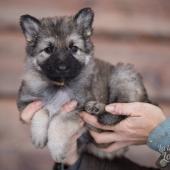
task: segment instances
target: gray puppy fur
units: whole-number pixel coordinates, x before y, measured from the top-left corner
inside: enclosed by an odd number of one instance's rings
[[[114,102],[122,102],[149,101],[143,84],[140,76],[131,65],[118,64],[114,66],[110,64],[94,58],[93,45],[91,41],[92,30],[92,26],[94,15],[93,11],[89,8],[84,8],[75,15],[68,17],[53,17],[38,19],[29,15],[25,15],[21,16],[20,23],[27,42],[26,51],[26,60],[25,71],[18,95],[17,105],[20,112],[30,103],[37,100],[41,100],[45,106],[34,115],[31,124],[32,143],[37,147],[43,148],[47,144],[48,147],[54,160],[62,162],[68,149],[68,142],[71,136],[80,129],[79,121],[80,123],[79,112],[85,109],[86,110],[96,115],[100,123],[112,125],[123,119],[121,116],[114,116],[104,111],[101,114],[100,107],[105,108],[101,103],[107,104]],[[78,105],[76,109],[70,113],[60,113],[61,106],[71,100],[78,100]],[[113,157],[115,153],[105,154],[98,150],[93,143],[88,143],[85,150],[101,157]],[[87,131],[87,127],[82,132]]]

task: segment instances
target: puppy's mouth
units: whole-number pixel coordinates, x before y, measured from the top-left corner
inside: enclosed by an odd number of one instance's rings
[[[64,85],[65,87],[65,81],[63,80],[59,80],[61,81],[51,81],[52,83],[53,84],[57,86],[63,87]]]
[[[53,84],[61,87],[66,85],[70,83],[69,82],[77,77],[80,73],[83,67],[83,64],[75,60],[71,61],[67,61],[69,62],[67,63],[62,64],[57,62],[53,62],[50,60],[48,61],[42,65],[41,66],[42,74],[44,74],[52,83]]]

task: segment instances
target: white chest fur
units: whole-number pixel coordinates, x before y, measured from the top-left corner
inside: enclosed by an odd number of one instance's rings
[[[64,88],[62,89],[57,91],[56,94],[52,94],[53,97],[50,98],[50,95],[43,100],[45,107],[48,110],[49,114],[50,117],[58,112],[62,106],[63,105],[67,102],[74,98],[73,91],[69,88]],[[41,76],[36,72],[32,71],[28,71],[24,76],[24,81],[27,82],[27,85],[32,92],[36,94],[36,93],[41,89],[47,90],[46,89],[48,86],[47,82],[41,78]]]
[[[68,102],[72,99],[73,99],[73,94],[71,90],[69,89],[62,89],[64,90],[59,90],[52,98],[51,100],[47,102],[45,108],[46,106],[46,108],[49,112],[50,116],[49,114],[50,117],[55,114],[57,114],[63,105]]]

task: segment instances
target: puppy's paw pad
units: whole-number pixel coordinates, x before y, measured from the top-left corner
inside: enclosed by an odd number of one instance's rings
[[[98,115],[104,112],[105,108],[105,104],[97,102],[98,101],[90,101],[86,103],[85,106],[85,111],[92,114],[93,115]]]

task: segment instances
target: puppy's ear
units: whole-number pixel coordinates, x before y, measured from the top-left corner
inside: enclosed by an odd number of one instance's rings
[[[92,33],[92,26],[94,15],[94,13],[92,9],[90,8],[85,8],[81,9],[74,17],[74,20],[77,26],[81,29],[83,29],[83,34],[84,32],[85,36],[90,36]]]
[[[36,18],[29,15],[22,15],[20,18],[20,24],[23,32],[27,41],[31,41],[38,33],[40,28],[40,21]]]

